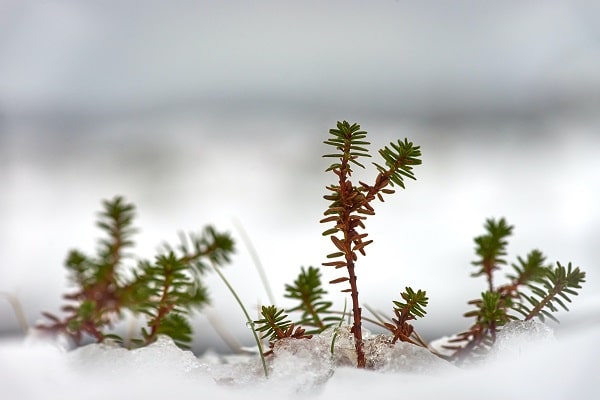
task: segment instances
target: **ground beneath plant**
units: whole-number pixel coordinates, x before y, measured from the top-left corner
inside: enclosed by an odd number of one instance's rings
[[[495,349],[486,360],[459,368],[418,347],[401,342],[392,347],[384,345],[382,336],[371,335],[367,351],[374,370],[358,370],[354,368],[351,338],[342,334],[336,338],[333,357],[330,351],[332,333],[318,335],[309,340],[295,340],[281,343],[268,363],[269,378],[265,378],[262,363],[257,355],[222,355],[209,351],[199,357],[177,348],[169,338],[164,337],[147,347],[129,351],[112,344],[90,345],[69,351],[57,341],[50,342],[33,335],[21,341],[0,341],[0,376],[2,399],[114,399],[215,398],[223,399],[258,398],[265,400],[286,398],[345,399],[388,398],[457,399],[600,399],[600,387],[596,382],[598,371],[600,325],[596,324],[556,336],[550,328],[540,323],[512,323],[499,337]]]

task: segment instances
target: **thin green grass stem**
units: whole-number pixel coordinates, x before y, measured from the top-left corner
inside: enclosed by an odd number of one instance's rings
[[[344,299],[344,307],[342,313],[342,315],[336,329],[332,338],[332,340],[330,350],[332,357],[333,355],[335,342],[339,332],[339,328],[340,328],[344,320],[346,314],[347,306],[347,299]]]
[[[29,325],[25,316],[22,305],[17,297],[9,293],[4,292],[0,292],[0,297],[5,298],[12,308],[20,327],[24,334],[28,334],[27,333],[29,329]]]
[[[258,272],[262,282],[264,288],[266,293],[271,305],[276,305],[275,299],[268,279],[263,265],[253,244],[245,230],[240,222],[236,219],[234,219],[233,222],[241,238],[249,252],[255,266]]]
[[[217,266],[213,262],[212,264],[213,268],[219,276],[230,291],[239,305],[243,312],[250,327],[256,343],[258,347],[261,360],[264,372],[266,378],[268,378],[268,371],[261,342],[254,328],[254,323],[247,310],[239,297],[236,292],[225,277]]]

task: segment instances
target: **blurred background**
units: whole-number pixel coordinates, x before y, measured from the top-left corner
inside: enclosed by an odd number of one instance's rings
[[[367,230],[374,242],[356,265],[361,302],[388,315],[405,286],[427,290],[430,300],[427,317],[416,328],[428,339],[461,331],[471,324],[462,314],[486,286],[484,278],[473,278],[474,237],[483,233],[484,219],[505,217],[515,228],[509,247],[510,262],[538,247],[551,262],[572,263],[587,271],[587,282],[568,313],[559,313],[563,328],[600,322],[600,206],[600,3],[589,1],[403,1],[191,1],[0,0],[0,295],[18,298],[31,325],[40,319],[40,311],[58,312],[69,283],[62,263],[73,247],[92,254],[99,232],[94,225],[102,200],[121,194],[138,207],[137,256],[150,259],[162,242],[177,243],[177,232],[199,231],[206,223],[233,233],[239,252],[224,272],[249,308],[270,302],[239,229],[244,228],[263,263],[278,306],[292,306],[284,297],[284,284],[293,281],[303,266],[318,266],[333,248],[318,222],[327,205],[324,186],[333,182],[323,141],[339,119],[359,123],[369,134],[373,151],[405,136],[423,149],[423,165],[415,169],[417,180],[376,208],[377,214],[367,221]],[[216,330],[222,329],[247,346],[253,341],[239,307],[216,276],[207,277],[213,305],[195,317],[196,349],[225,347]],[[10,303],[0,299],[0,336],[22,335]],[[341,285],[326,288],[340,309],[344,307]],[[373,168],[355,174],[368,182],[374,178]],[[324,269],[325,281],[337,277],[337,271]]]

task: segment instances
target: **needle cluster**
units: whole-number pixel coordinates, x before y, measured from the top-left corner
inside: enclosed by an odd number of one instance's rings
[[[61,310],[66,314],[62,318],[49,313],[42,313],[49,321],[39,324],[38,328],[45,331],[65,334],[79,344],[86,335],[101,343],[108,337],[122,342],[123,339],[112,332],[112,327],[130,313],[147,322],[141,329],[140,336],[129,339],[135,345],[146,345],[156,340],[158,335],[169,335],[180,347],[187,347],[192,339],[192,330],[189,319],[192,310],[201,308],[209,303],[208,291],[202,281],[210,263],[221,265],[227,263],[234,249],[233,239],[226,233],[220,233],[208,225],[200,235],[190,235],[189,240],[183,240],[177,251],[166,245],[165,250],[155,256],[154,260],[141,260],[136,263],[128,252],[134,245],[132,237],[136,230],[133,226],[135,211],[134,205],[125,201],[123,197],[118,196],[110,200],[104,200],[97,225],[106,234],[98,242],[97,254],[93,257],[75,249],[70,252],[65,263],[71,282],[75,287],[74,291],[63,296],[67,302]],[[133,266],[125,265],[133,261]]]
[[[507,322],[518,319],[529,320],[537,318],[543,321],[547,318],[559,322],[553,314],[561,308],[568,311],[566,303],[571,302],[570,296],[575,296],[585,280],[585,273],[578,268],[573,268],[570,262],[566,268],[557,261],[556,266],[546,263],[544,254],[535,248],[525,258],[517,257],[517,263],[511,264],[513,271],[505,274],[506,284],[498,286],[494,284],[495,273],[507,264],[506,257],[508,241],[505,239],[512,234],[513,226],[508,225],[505,218],[497,219],[488,219],[485,224],[486,233],[475,238],[475,252],[479,258],[472,263],[479,268],[472,276],[485,276],[489,290],[482,292],[480,297],[468,302],[474,308],[463,315],[474,319],[474,323],[468,330],[457,335],[447,347],[454,352],[451,358],[459,362],[463,362],[475,356],[487,353],[496,340],[496,334]]]

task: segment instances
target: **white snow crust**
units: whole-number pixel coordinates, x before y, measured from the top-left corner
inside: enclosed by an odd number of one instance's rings
[[[459,368],[435,356],[425,349],[404,342],[389,346],[385,336],[365,334],[367,356],[373,369],[359,370],[355,368],[351,337],[347,328],[336,337],[333,357],[330,351],[333,331],[327,331],[310,339],[278,341],[268,362],[269,378],[265,378],[259,356],[222,355],[209,351],[198,357],[188,351],[181,350],[167,336],[146,347],[130,351],[110,343],[88,345],[68,351],[63,343],[31,338],[21,341],[5,341],[0,343],[0,394],[2,399],[105,399],[162,399],[166,398],[251,399],[311,398],[318,399],[392,399],[405,397],[425,399],[600,399],[600,389],[597,383],[599,351],[600,325],[595,325],[556,338],[551,328],[538,322],[511,322],[498,336],[497,345],[486,361]]]

